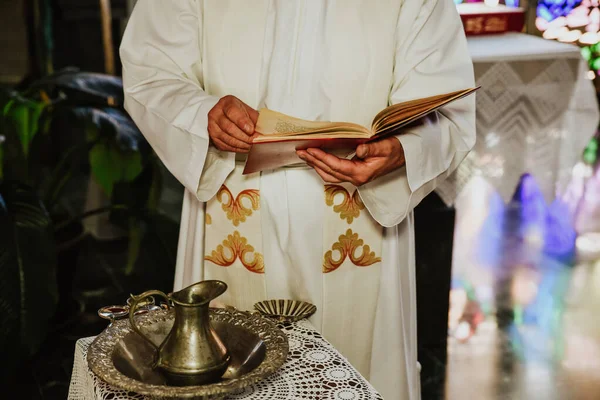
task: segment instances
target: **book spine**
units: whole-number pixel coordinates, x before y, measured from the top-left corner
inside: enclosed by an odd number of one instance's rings
[[[524,26],[525,19],[523,13],[518,13],[512,12],[510,13],[476,14],[461,15],[461,19],[467,36],[491,34],[496,34],[508,32],[521,32]]]

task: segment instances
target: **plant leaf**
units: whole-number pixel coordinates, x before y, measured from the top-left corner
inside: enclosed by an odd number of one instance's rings
[[[3,178],[4,160],[4,149],[5,135],[4,137],[1,133],[0,135],[0,182]]]
[[[4,108],[3,113],[7,121],[14,129],[12,130],[20,142],[23,154],[27,159],[31,142],[39,130],[39,120],[47,104],[43,102],[39,101],[30,100],[15,94],[10,102],[8,102]],[[10,136],[6,139],[10,140]]]
[[[151,148],[135,124],[128,115],[124,111],[117,109],[107,108],[77,107],[72,109],[72,113],[81,121],[88,125],[94,126],[97,130],[94,134],[94,138],[96,137],[112,141],[122,150],[127,151],[141,151],[145,159],[151,154]]]
[[[57,72],[34,83],[30,86],[30,90],[43,90],[57,97],[57,92],[64,92],[66,95],[66,104],[79,106],[83,104],[92,105],[99,107],[122,107],[124,100],[122,81],[119,77],[100,73],[82,72],[76,69],[68,68]]]
[[[118,182],[131,182],[142,172],[143,168],[141,154],[137,152],[129,151],[123,151],[104,142],[100,142],[91,149],[89,156],[92,174],[108,196],[112,195],[114,185]]]
[[[0,357],[6,365],[14,366],[32,356],[39,348],[47,333],[49,320],[53,316],[57,300],[55,246],[51,228],[51,219],[32,188],[19,183],[5,182],[0,184]]]
[[[162,177],[161,172],[157,164],[159,161],[155,158],[145,165],[143,170],[135,179],[130,182],[119,182],[114,186],[111,199],[111,203],[116,204],[123,204],[127,206],[128,212],[137,212],[140,216],[149,211],[155,211],[158,207],[159,196],[162,191]],[[125,229],[126,217],[117,212],[111,213],[111,221]]]

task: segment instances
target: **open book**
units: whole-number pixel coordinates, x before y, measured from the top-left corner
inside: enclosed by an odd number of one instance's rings
[[[400,133],[401,129],[451,102],[475,92],[479,88],[471,88],[450,93],[399,103],[388,107],[377,114],[373,120],[371,128],[348,122],[326,122],[308,121],[296,118],[267,109],[261,109],[255,130],[260,134],[255,137],[245,165],[244,174],[273,169],[289,165],[305,163],[296,154],[296,149],[319,148],[343,158],[353,154],[359,144],[379,139]]]

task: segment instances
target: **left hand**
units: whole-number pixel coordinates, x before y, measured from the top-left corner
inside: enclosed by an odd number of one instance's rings
[[[374,142],[358,145],[356,155],[352,160],[342,159],[316,148],[310,148],[306,150],[298,150],[297,155],[316,171],[326,183],[334,183],[348,182],[357,187],[389,173],[403,166],[405,162],[403,147],[396,137],[391,137]]]

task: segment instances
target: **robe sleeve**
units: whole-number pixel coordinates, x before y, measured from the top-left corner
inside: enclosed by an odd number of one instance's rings
[[[435,189],[436,185],[452,173],[466,156],[475,143],[475,95],[471,96],[453,103],[424,119],[421,125],[410,129],[397,136],[403,147],[406,161],[405,166],[400,169],[362,186],[358,189],[363,202],[373,217],[383,226],[389,227],[400,223],[422,199]],[[396,49],[390,100],[391,104],[468,88],[475,86],[472,62],[468,50],[462,23],[452,0],[409,0],[402,5],[396,30]]]
[[[208,122],[207,114],[220,99],[205,92],[203,87],[202,56],[202,19],[198,1],[192,0],[139,0],[131,16],[120,47],[120,54],[123,66],[123,79],[125,98],[125,108],[168,170],[200,201],[206,201],[213,197],[235,166],[235,154],[220,151],[209,145]]]

